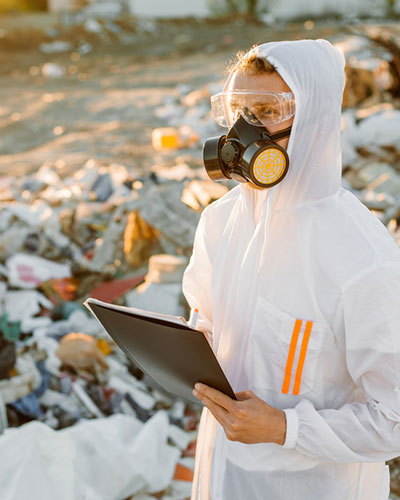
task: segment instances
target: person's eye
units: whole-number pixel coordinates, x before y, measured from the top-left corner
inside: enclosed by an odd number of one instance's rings
[[[257,114],[261,116],[268,117],[275,116],[278,114],[278,110],[274,108],[269,107],[265,107],[258,110]]]

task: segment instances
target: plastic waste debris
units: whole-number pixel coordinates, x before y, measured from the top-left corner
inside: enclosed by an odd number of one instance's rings
[[[98,34],[102,32],[103,31],[103,27],[102,26],[97,20],[93,18],[90,18],[85,21],[84,26],[85,30],[89,32]]]
[[[39,399],[43,394],[46,391],[50,374],[45,368],[44,362],[42,361],[35,364],[41,375],[40,384],[29,394],[12,402],[10,406],[20,414],[29,419],[38,418],[43,417],[43,411],[39,403]]]
[[[42,75],[48,78],[60,78],[64,76],[65,76],[66,72],[65,68],[55,63],[46,62],[42,67],[41,70]]]
[[[52,278],[46,281],[40,283],[40,288],[44,293],[47,297],[55,303],[61,302],[72,301],[75,297],[79,284],[78,280],[71,277],[67,278]]]
[[[201,175],[200,169],[190,167],[187,163],[183,161],[179,161],[176,165],[171,166],[167,166],[163,163],[154,165],[151,171],[156,173],[158,177],[164,178],[169,180],[182,181],[188,179],[193,179]]]
[[[201,181],[197,180],[193,180],[184,188],[182,195],[182,202],[184,203],[194,210],[201,212],[205,207],[225,194],[230,189],[222,184],[218,184],[210,180]]]
[[[26,241],[31,231],[28,226],[22,227],[18,224],[13,225],[15,226],[8,227],[3,230],[0,234],[0,259],[3,261],[17,253],[23,250]],[[0,217],[0,226],[4,226],[1,222],[1,214]],[[10,213],[10,220],[12,217]]]
[[[124,233],[124,255],[128,264],[133,267],[139,267],[145,260],[149,258],[150,253],[154,245],[158,240],[158,232],[141,217],[137,209],[129,214]]]
[[[148,188],[138,202],[138,208],[140,211],[140,216],[150,225],[161,233],[159,237],[165,253],[176,253],[177,247],[183,250],[192,248],[194,233],[200,215],[185,205],[181,200],[184,187],[182,182],[171,181],[160,185],[153,185]]]
[[[157,150],[161,150],[170,148],[174,149],[178,149],[180,143],[179,134],[178,130],[172,127],[165,127],[161,128],[157,128],[152,131],[152,143],[153,147]]]
[[[94,417],[98,418],[102,418],[104,415],[89,396],[85,390],[84,391],[83,385],[81,381],[76,381],[72,383],[72,391],[82,403],[89,413]]]
[[[85,43],[80,44],[77,50],[80,55],[85,55],[91,52],[93,48],[93,46],[89,43],[85,42]]]
[[[177,426],[172,424],[170,424],[169,431],[169,436],[170,438],[177,447],[182,450],[186,449],[190,442],[192,438],[193,437],[189,434],[191,433],[186,432]]]
[[[6,313],[8,322],[16,322],[34,316],[40,312],[42,307],[49,309],[53,309],[53,303],[46,298],[43,294],[35,290],[8,290],[5,296],[4,305],[5,315]]]
[[[39,418],[44,414],[41,408],[37,397],[34,393],[30,393],[30,394],[12,403],[11,402],[11,406],[23,415],[31,419]]]
[[[400,110],[385,110],[369,116],[362,120],[358,126],[358,136],[357,147],[374,145],[383,146],[393,144],[397,146],[400,150]]]
[[[15,374],[8,379],[0,380],[0,393],[2,396],[4,403],[8,404],[26,396],[39,387],[42,379],[41,375],[32,357],[28,352],[17,356],[15,367]]]
[[[141,387],[135,382],[131,384],[132,376],[129,380],[125,380],[120,376],[114,375],[109,378],[108,382],[108,386],[115,389],[115,390],[124,395],[129,394],[134,402],[140,406],[143,410],[150,411],[154,408],[155,403],[155,399],[150,393],[145,391],[146,387]]]
[[[154,412],[152,412],[141,407],[135,400],[128,391],[125,395],[125,399],[132,408],[133,409],[136,416],[140,421],[145,422],[152,416]]]
[[[145,275],[139,274],[138,276],[134,276],[130,278],[106,281],[92,290],[91,289],[90,296],[97,299],[108,302],[113,302],[132,289],[144,281]]]
[[[16,356],[15,343],[8,340],[0,336],[0,379],[8,378],[11,371],[15,364],[16,360]]]
[[[171,149],[175,149],[194,146],[198,141],[200,136],[188,125],[182,125],[180,128],[168,127],[157,128],[152,131],[152,144],[154,148],[159,151]]]
[[[16,341],[19,339],[21,331],[21,322],[19,321],[12,322],[8,321],[8,313],[3,313],[0,319],[0,328],[4,337],[11,340]]]
[[[100,175],[93,184],[92,189],[95,195],[97,200],[102,202],[108,199],[112,194],[114,190],[110,174],[106,173]]]
[[[56,353],[62,362],[62,368],[67,369],[85,378],[93,381],[100,377],[108,369],[108,365],[104,356],[98,347],[95,339],[91,336],[86,334],[73,332],[66,335],[61,339],[60,345]]]
[[[399,198],[399,206],[400,204],[400,176],[393,167],[387,164],[378,162],[366,165],[358,170],[357,174],[360,181],[365,183],[365,188],[376,193],[384,193]]]
[[[181,102],[188,107],[194,107],[205,101],[208,104],[211,94],[209,86],[206,85],[201,88],[193,90],[181,98]]]
[[[47,316],[31,317],[27,316],[22,318],[20,327],[22,333],[27,333],[31,332],[37,328],[41,328],[49,326],[52,322],[51,318]]]
[[[103,415],[107,416],[113,414],[113,408],[110,402],[111,396],[117,392],[112,389],[107,388],[97,384],[91,383],[87,383],[85,387],[86,392],[91,399]]]
[[[93,258],[87,262],[88,269],[97,272],[104,271],[108,267],[113,265],[115,260],[122,257],[123,251],[122,243],[124,230],[125,226],[124,221],[118,214],[115,214],[109,224],[100,242],[94,249]]]
[[[171,483],[170,488],[174,488],[172,487],[175,486],[178,481],[181,486],[180,490],[181,492],[182,485],[181,481],[183,481],[190,482],[187,486],[186,484],[185,492],[190,495],[191,483],[192,480],[193,482],[193,470],[188,467],[180,463],[178,463],[175,470],[174,477],[174,481]]]
[[[40,257],[28,254],[18,253],[7,259],[6,264],[8,271],[8,280],[10,285],[21,288],[36,288],[39,284],[52,278],[56,278],[60,279],[70,277],[71,275],[71,267],[69,263],[64,264],[56,263]]]
[[[72,391],[72,381],[71,383],[71,391],[66,394],[47,388],[45,392],[40,396],[39,401],[41,406],[45,408],[53,408],[57,407],[74,417],[76,422],[81,416],[83,416],[81,403]]]
[[[120,17],[123,11],[123,2],[116,2],[113,0],[103,0],[100,2],[91,3],[87,5],[83,11],[85,15],[92,17],[90,18],[105,19],[114,19]]]
[[[66,52],[72,49],[72,45],[70,42],[58,40],[53,42],[45,43],[41,43],[39,46],[40,51],[45,54],[60,53]]]
[[[187,258],[162,254],[151,256],[149,260],[149,269],[144,282],[125,296],[126,302],[130,307],[134,307],[180,316],[186,313],[181,296],[181,283],[184,270],[187,265]]]

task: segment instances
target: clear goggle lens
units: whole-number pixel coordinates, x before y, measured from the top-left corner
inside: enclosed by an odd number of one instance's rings
[[[295,114],[295,98],[293,92],[261,92],[257,93],[253,92],[239,91],[235,92],[231,91],[229,92],[221,92],[211,97],[211,106],[213,117],[220,126],[227,127],[231,127],[241,114],[248,123],[257,126],[274,125],[289,119]]]

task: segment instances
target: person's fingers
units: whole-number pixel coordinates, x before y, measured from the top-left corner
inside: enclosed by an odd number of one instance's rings
[[[195,384],[195,390],[197,389],[198,393],[205,396],[213,402],[224,408],[224,409],[228,411],[232,411],[233,409],[234,400],[220,391],[204,384],[197,383],[199,384]]]
[[[206,396],[202,395],[201,400],[209,409],[217,420],[225,429],[226,425],[226,418],[228,414],[228,412],[223,408],[214,402]]]

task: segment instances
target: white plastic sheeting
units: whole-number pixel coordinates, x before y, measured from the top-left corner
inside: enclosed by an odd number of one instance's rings
[[[81,422],[74,426],[61,431],[55,431],[43,423],[35,421],[14,429],[7,429],[0,439],[0,456],[3,457],[0,472],[1,500],[69,500],[74,499],[97,500],[111,500],[122,499],[139,492],[153,493],[165,489],[171,483],[177,462],[181,454],[179,449],[167,444],[170,428],[167,412],[159,411],[144,424],[132,416],[116,415],[107,418]]]

